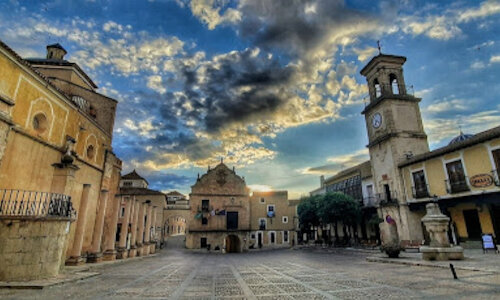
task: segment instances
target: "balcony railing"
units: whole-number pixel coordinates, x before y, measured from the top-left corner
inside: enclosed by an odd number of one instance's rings
[[[390,197],[385,193],[380,193],[376,194],[376,197],[379,204],[395,203],[399,202],[396,200],[398,199],[396,191],[391,191],[390,196]]]
[[[72,206],[71,197],[66,195],[53,193],[33,191],[28,191],[8,189],[0,189],[0,216],[25,216],[44,217],[48,216],[53,217],[64,217],[73,218],[76,216],[76,212]]]
[[[464,179],[451,181],[449,180],[445,180],[446,189],[449,194],[450,192],[450,194],[463,192],[470,191],[470,189],[467,183],[468,179],[467,177],[462,178]]]
[[[367,197],[364,197],[362,201],[363,208],[364,207],[376,207],[374,206],[378,205],[379,198],[375,196],[371,196]]]
[[[417,199],[422,198],[426,198],[430,197],[429,192],[429,187],[426,183],[426,185],[417,187],[413,186],[412,188],[412,192],[413,198]]]

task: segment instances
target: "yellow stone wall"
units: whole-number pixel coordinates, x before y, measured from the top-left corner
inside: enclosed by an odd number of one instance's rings
[[[0,46],[0,93],[9,97],[14,104],[9,111],[14,125],[7,138],[7,143],[0,167],[0,189],[13,189],[51,192],[51,185],[54,173],[53,163],[59,163],[66,147],[67,136],[71,137],[77,141],[74,148],[76,158],[74,162],[80,169],[75,173],[74,184],[70,194],[75,209],[79,211],[83,184],[91,184],[83,247],[83,252],[87,251],[91,245],[103,173],[106,149],[111,149],[111,136],[99,127],[95,121],[80,112],[75,105],[6,50]],[[33,127],[33,117],[39,113],[44,114],[47,120],[48,127],[43,133],[37,132]],[[70,232],[70,237],[67,249],[71,249],[76,222],[72,222]],[[95,148],[95,154],[92,158],[87,156],[87,149],[91,144]],[[115,197],[110,194],[110,200]]]
[[[411,173],[416,170],[424,169],[429,190],[431,196],[435,195],[440,198],[444,204],[447,198],[451,198],[470,195],[479,195],[486,193],[500,192],[500,188],[494,184],[487,187],[480,188],[472,186],[468,181],[469,191],[453,194],[449,194],[446,189],[445,181],[447,177],[445,163],[455,160],[461,159],[468,178],[478,174],[487,174],[494,175],[490,172],[496,168],[491,156],[491,150],[500,147],[500,139],[496,139],[488,141],[463,149],[402,168],[402,173],[405,184],[406,196],[409,201],[426,201],[430,198],[418,199],[413,199],[412,190],[413,183]],[[482,232],[485,233],[494,233],[494,229],[488,207],[484,205],[479,207],[474,203],[470,202],[456,205],[448,208],[452,221],[456,224],[459,237],[463,238],[467,238],[468,236],[463,214],[463,210],[472,209],[478,209]],[[500,203],[500,197],[497,202]]]

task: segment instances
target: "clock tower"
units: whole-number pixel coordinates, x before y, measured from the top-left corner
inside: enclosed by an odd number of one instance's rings
[[[419,105],[421,99],[413,96],[408,89],[404,81],[403,68],[406,58],[402,56],[379,54],[372,59],[360,72],[367,80],[370,101],[362,112],[365,118],[369,143],[368,144],[375,188],[381,200],[380,205],[383,217],[389,214],[397,223],[400,240],[421,240],[421,230],[411,230],[410,227],[420,226],[420,218],[409,211],[406,201],[403,180],[398,167],[399,164],[414,155],[430,151],[424,130]]]

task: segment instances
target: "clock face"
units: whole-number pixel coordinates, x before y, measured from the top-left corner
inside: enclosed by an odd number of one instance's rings
[[[381,126],[382,122],[382,117],[380,113],[375,113],[372,117],[372,126],[377,129],[378,128]]]

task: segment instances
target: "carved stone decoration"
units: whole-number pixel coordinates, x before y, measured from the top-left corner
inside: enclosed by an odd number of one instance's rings
[[[217,178],[216,177],[216,182],[221,186],[223,186],[226,182],[226,174],[224,170],[223,169],[219,169],[216,174]]]
[[[451,219],[442,213],[437,203],[430,203],[426,205],[427,214],[422,219],[426,229],[428,231],[430,238],[430,245],[420,247],[420,251],[424,260],[457,260],[464,259],[463,252],[463,248],[456,246],[452,247],[448,239],[448,224]]]

